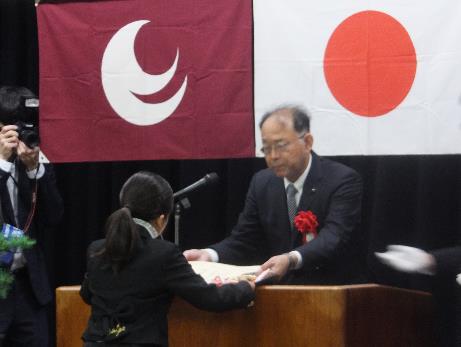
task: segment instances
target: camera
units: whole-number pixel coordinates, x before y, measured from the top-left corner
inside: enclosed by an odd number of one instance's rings
[[[30,90],[24,87],[2,86],[4,87],[0,87],[0,123],[3,125],[16,125],[17,127],[18,139],[24,143],[27,147],[32,148],[37,147],[40,143],[38,128],[33,124],[38,124],[38,115],[39,101]]]
[[[24,142],[25,145],[30,148],[33,148],[38,146],[40,142],[38,133],[33,123],[27,123],[20,121],[19,121],[14,124],[17,126],[18,138],[20,141]]]

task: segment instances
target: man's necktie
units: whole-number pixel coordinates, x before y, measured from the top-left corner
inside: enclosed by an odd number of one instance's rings
[[[286,188],[287,198],[288,214],[291,226],[293,226],[294,222],[294,218],[296,214],[297,209],[297,205],[295,197],[297,192],[297,190],[294,186],[294,185],[290,183]]]

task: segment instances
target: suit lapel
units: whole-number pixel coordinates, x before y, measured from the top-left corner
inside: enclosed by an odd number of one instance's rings
[[[28,178],[26,174],[25,169],[17,159],[15,168],[17,175],[12,175],[16,185],[16,196],[18,220],[16,224],[14,210],[7,186],[7,180],[9,179],[9,175],[5,175],[1,180],[1,201],[3,212],[3,216],[5,221],[20,228],[23,228],[29,213],[31,202],[31,192]]]
[[[312,161],[310,170],[308,175],[304,183],[303,190],[298,207],[297,211],[306,211],[310,209],[312,204],[316,197],[318,186],[321,180],[322,176],[322,172],[321,161],[319,157],[313,152],[311,152],[312,157]],[[300,233],[293,227],[293,234],[294,246],[298,245],[301,239]]]
[[[298,207],[298,211],[302,210],[304,211],[308,209],[315,198],[318,187],[322,177],[322,171],[320,158],[316,154],[312,152],[312,161],[311,168],[308,175],[305,180],[303,188],[303,192]]]
[[[27,176],[26,171],[22,164],[18,161],[17,165],[18,177],[17,197],[18,201],[17,200],[18,208],[18,224],[20,228],[24,227],[31,208],[31,204],[32,194],[30,184],[30,180]]]
[[[277,218],[274,218],[274,220],[281,221],[279,227],[283,229],[287,234],[280,239],[285,241],[288,243],[282,247],[282,245],[278,245],[285,249],[290,247],[292,242],[291,227],[288,214],[287,199],[285,187],[283,178],[278,177],[274,175],[272,178],[272,182],[268,185],[272,188],[270,189],[271,195],[270,200],[273,207],[272,213],[276,214]],[[275,232],[279,234],[280,230],[277,229]]]
[[[7,180],[9,176],[5,175],[1,178],[0,183],[0,198],[1,200],[0,207],[2,211],[3,222],[9,223],[10,224],[15,225],[14,218],[14,214],[7,186]]]

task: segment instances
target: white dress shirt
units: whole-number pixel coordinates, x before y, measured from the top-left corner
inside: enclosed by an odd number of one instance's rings
[[[160,236],[160,233],[148,222],[141,219],[135,218],[133,218],[133,221],[137,224],[145,228],[153,239],[154,239]]]

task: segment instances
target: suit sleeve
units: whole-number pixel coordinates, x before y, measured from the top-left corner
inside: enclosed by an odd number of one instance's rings
[[[82,283],[79,293],[81,297],[84,301],[86,303],[89,305],[91,305],[91,295],[92,297],[89,287],[89,281],[87,275],[89,274],[85,273],[83,282]]]
[[[437,275],[444,275],[453,276],[461,272],[461,246],[454,246],[456,247],[445,248],[437,250],[430,252],[434,257],[436,261],[437,271]]]
[[[45,165],[45,174],[38,180],[37,205],[37,217],[41,225],[46,226],[55,226],[60,222],[63,214],[63,204],[62,199],[57,188],[54,171],[51,165]]]
[[[332,192],[325,207],[326,211],[325,217],[317,236],[315,239],[295,249],[301,253],[303,260],[303,268],[308,268],[314,266],[322,266],[334,260],[338,260],[339,257],[344,256],[344,261],[347,261],[347,253],[352,246],[353,237],[361,218],[362,184],[360,176],[354,170],[348,170],[342,177],[336,187]]]
[[[163,269],[165,285],[172,293],[179,296],[193,305],[200,309],[217,312],[237,308],[245,308],[254,298],[254,292],[249,284],[245,282],[240,282],[236,284],[228,284],[218,287],[213,284],[207,284],[202,277],[196,274],[192,269],[190,265],[181,253],[175,246],[171,245],[163,265]]]
[[[87,266],[86,271],[87,271],[84,275],[84,277],[79,293],[81,297],[87,304],[91,305],[91,303],[92,293],[90,289],[90,280],[88,276],[88,272],[92,271],[91,266],[91,256],[94,252],[102,247],[102,242],[103,241],[100,240],[93,242],[88,246],[86,257],[87,261]]]
[[[262,227],[260,222],[256,194],[256,176],[254,176],[250,184],[245,203],[244,209],[239,217],[238,222],[232,231],[231,235],[222,241],[209,247],[217,251],[220,262],[241,265],[245,265],[259,263],[267,258],[265,242],[266,242],[262,231]]]

